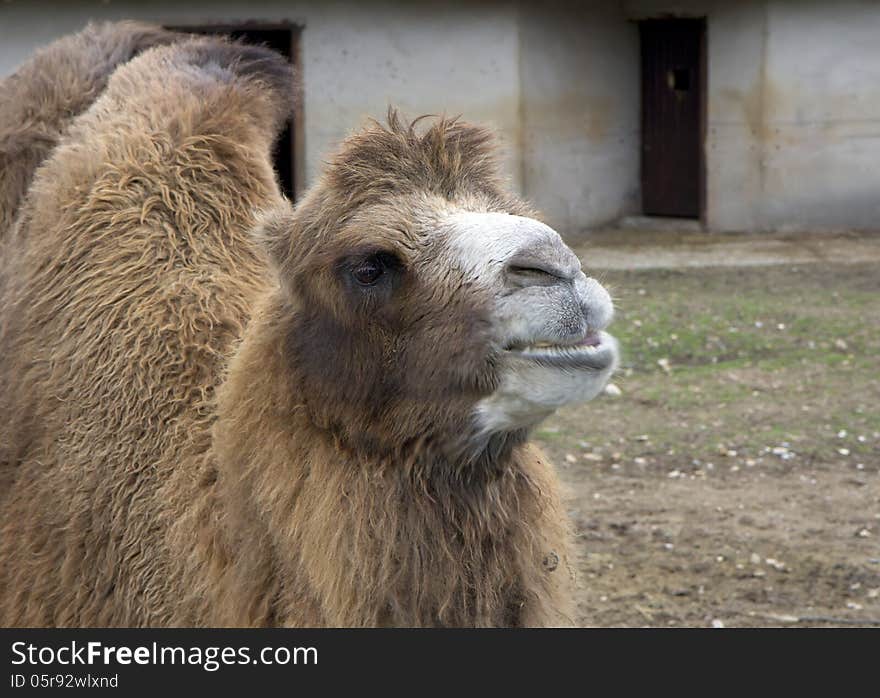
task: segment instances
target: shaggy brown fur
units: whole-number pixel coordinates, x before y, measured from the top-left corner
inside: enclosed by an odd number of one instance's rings
[[[73,118],[89,107],[103,90],[109,77],[117,67],[151,46],[170,43],[180,36],[153,25],[135,22],[91,24],[77,34],[62,38],[38,52],[14,73],[0,82],[0,242],[13,222],[16,212],[37,168],[56,144]]]
[[[242,49],[207,40],[154,49],[120,69],[94,107],[81,118],[38,176],[27,205],[27,234],[8,263],[17,269],[15,289],[3,308],[15,317],[0,368],[14,398],[3,409],[8,464],[15,481],[0,513],[0,622],[9,625],[542,625],[568,622],[568,538],[553,471],[520,432],[477,439],[470,417],[474,403],[498,385],[497,359],[489,345],[486,300],[456,270],[444,267],[429,224],[451,207],[530,213],[500,188],[489,137],[483,130],[441,119],[422,131],[392,119],[352,137],[294,213],[282,202],[269,162],[270,143],[284,116],[281,94],[290,90],[281,60],[251,60]],[[352,284],[349,270],[366,256],[386,254],[391,274],[368,293]],[[258,232],[259,244],[249,232],[260,209],[273,209]]]
[[[36,170],[59,141],[73,119],[91,105],[104,88],[110,76],[117,67],[151,46],[167,44],[183,37],[156,26],[137,22],[88,24],[80,33],[59,39],[36,53],[14,73],[0,82],[0,260],[8,256],[6,249],[19,208]],[[0,501],[8,489],[2,460],[3,445],[0,441]],[[6,265],[0,264],[0,299],[4,296]],[[0,348],[8,319],[0,316]],[[0,405],[7,388],[0,377]]]

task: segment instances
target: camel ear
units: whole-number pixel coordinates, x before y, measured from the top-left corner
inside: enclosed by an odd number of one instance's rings
[[[289,264],[291,260],[292,229],[294,225],[293,209],[286,200],[283,204],[260,213],[255,227],[252,234],[268,253],[272,261],[279,270],[284,270]]]

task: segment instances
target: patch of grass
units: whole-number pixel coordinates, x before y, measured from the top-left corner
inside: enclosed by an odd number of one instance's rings
[[[803,358],[835,365],[880,348],[877,322],[865,322],[871,304],[878,305],[876,290],[866,289],[862,279],[852,286],[840,285],[831,290],[807,266],[792,270],[775,268],[678,271],[659,270],[627,274],[607,273],[617,289],[619,309],[614,328],[624,350],[624,365],[635,371],[659,371],[661,359],[673,367],[707,365],[738,365],[779,358],[789,362]],[[766,276],[773,276],[779,283],[770,285]]]
[[[624,467],[705,469],[710,462],[717,471],[762,466],[787,472],[794,467],[827,465],[880,470],[880,340],[880,272],[872,265],[812,265],[796,267],[725,268],[604,273],[601,280],[614,288],[619,312],[611,329],[621,342],[624,358],[622,371],[614,378],[624,395],[564,410],[543,425],[536,436],[559,464],[565,455],[591,453],[588,461],[601,467]]]

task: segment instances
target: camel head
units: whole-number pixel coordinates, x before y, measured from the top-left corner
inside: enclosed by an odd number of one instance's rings
[[[387,128],[377,124],[349,138],[322,177],[295,209],[269,215],[261,233],[277,265],[285,301],[285,352],[303,400],[313,419],[346,441],[380,449],[419,443],[440,450],[454,446],[475,455],[523,438],[530,428],[561,406],[594,398],[602,389],[619,361],[616,341],[605,330],[614,312],[607,290],[584,273],[579,260],[555,231],[540,221],[526,204],[506,192],[500,182],[490,133],[457,121],[439,120],[424,129],[417,123],[405,125],[391,112]]]

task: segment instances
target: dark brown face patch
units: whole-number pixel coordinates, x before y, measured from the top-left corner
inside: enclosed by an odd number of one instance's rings
[[[492,332],[493,300],[487,291],[476,287],[452,261],[439,232],[439,222],[452,210],[500,211],[531,216],[532,211],[500,188],[492,145],[487,131],[442,119],[421,132],[412,125],[403,125],[392,113],[388,129],[376,125],[349,139],[311,193],[292,212],[275,218],[262,233],[277,262],[284,285],[292,295],[286,350],[302,397],[315,421],[352,443],[398,448],[415,440],[448,444],[466,442],[474,431],[473,412],[476,402],[496,390],[500,378]]]
[[[445,276],[446,284],[438,285],[415,264],[406,265],[390,252],[365,251],[361,248],[312,277],[329,281],[330,288],[304,289],[303,298],[309,299],[290,320],[288,351],[309,409],[325,427],[331,427],[353,442],[361,439],[398,444],[424,435],[437,434],[437,438],[468,429],[473,403],[494,391],[498,380],[495,369],[488,301],[466,284],[452,282],[452,274]],[[383,272],[370,285],[359,282],[357,275],[366,260],[386,258]],[[328,289],[334,296],[332,305],[325,303]]]

